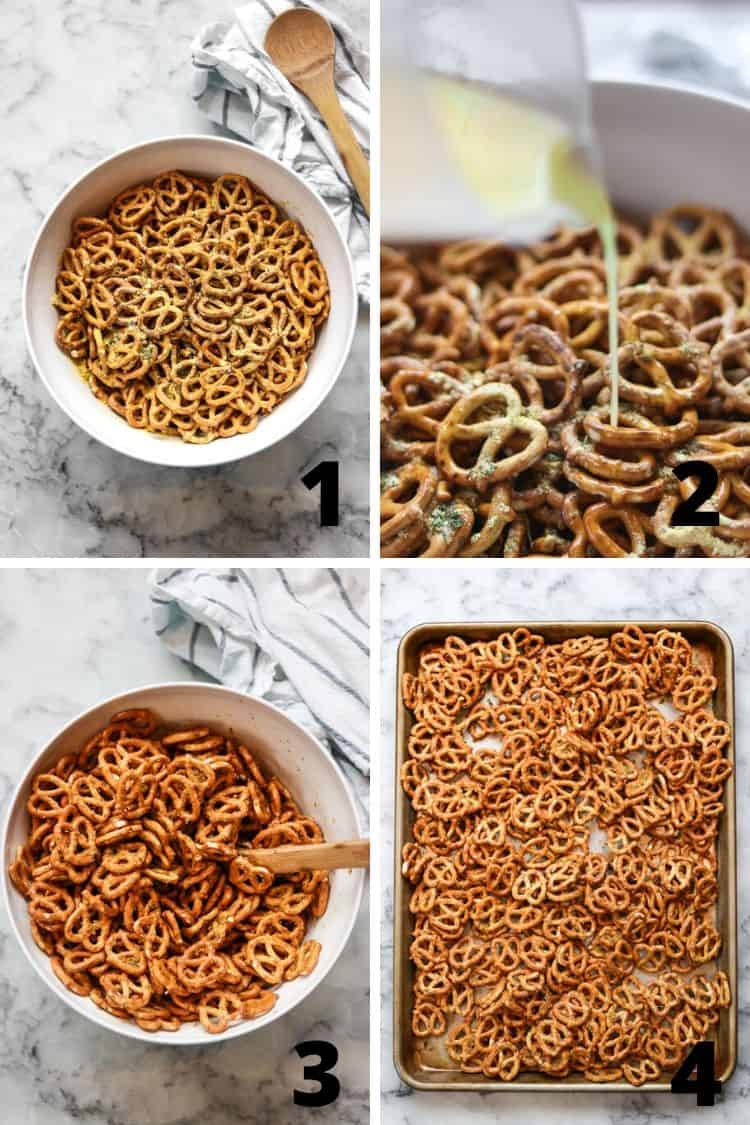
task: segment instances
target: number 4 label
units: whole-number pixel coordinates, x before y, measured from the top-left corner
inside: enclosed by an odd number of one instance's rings
[[[697,1106],[713,1106],[715,1102],[715,1095],[721,1093],[722,1083],[715,1078],[715,1046],[713,1041],[703,1041],[695,1044],[671,1080],[671,1093],[686,1094],[697,1094]],[[695,1070],[696,1078],[691,1077]]]

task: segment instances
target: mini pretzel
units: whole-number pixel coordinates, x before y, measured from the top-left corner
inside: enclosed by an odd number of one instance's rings
[[[720,528],[705,527],[672,527],[672,518],[679,502],[679,496],[667,494],[663,496],[652,519],[653,532],[664,545],[674,548],[690,548],[710,557],[746,557],[750,552],[750,544],[735,540],[730,536],[726,539],[718,534]]]
[[[418,355],[425,355],[434,361],[455,359],[465,352],[469,354],[476,351],[479,335],[479,326],[472,314],[472,310],[459,298],[444,287],[429,295],[420,295],[415,302],[417,317],[411,343]]]
[[[532,380],[544,390],[549,386],[565,388],[558,402],[547,406],[542,396],[541,407],[535,414],[545,425],[549,426],[570,416],[580,406],[581,394],[581,366],[572,349],[565,346],[559,336],[540,325],[529,325],[516,331],[507,369],[510,382]]]
[[[706,345],[691,341],[687,330],[672,318],[657,312],[645,311],[636,313],[632,318],[640,337],[640,341],[624,344],[618,351],[618,364],[621,395],[623,399],[651,409],[656,409],[670,416],[702,399],[711,387],[713,379],[713,365]]]
[[[177,1030],[183,1022],[200,1021],[208,1032],[219,1033],[237,1019],[256,1019],[272,1008],[277,996],[266,989],[315,970],[321,944],[305,937],[309,922],[326,912],[329,880],[325,872],[302,872],[280,877],[248,861],[242,849],[323,840],[318,824],[300,812],[290,793],[277,778],[266,779],[249,747],[207,727],[165,729],[151,712],[141,709],[119,713],[82,747],[33,779],[27,805],[32,818],[32,833],[11,862],[10,875],[16,889],[27,899],[34,939],[49,958],[56,977],[75,994],[86,996],[118,1018],[134,1021],[146,1031]]]
[[[440,422],[455,401],[463,395],[465,389],[463,383],[445,371],[431,369],[415,370],[407,366],[405,370],[399,370],[389,381],[389,391],[392,399],[396,423],[433,436],[438,432]]]
[[[448,274],[466,274],[478,280],[490,272],[508,287],[518,274],[528,256],[502,242],[492,242],[468,240],[450,244],[442,248],[439,254],[439,263],[441,270]]]
[[[519,277],[513,287],[515,293],[530,294],[539,291],[550,299],[563,304],[567,301],[594,297],[605,294],[606,281],[603,263],[599,259],[573,254],[564,258],[552,258],[540,265],[531,268]]]
[[[583,516],[583,523],[588,539],[596,548],[602,557],[645,556],[647,547],[647,540],[650,524],[647,517],[637,509],[631,506],[616,507],[605,503],[594,503],[587,508]],[[612,529],[612,525],[621,529],[620,535]]]
[[[512,353],[514,341],[520,328],[529,325],[542,325],[553,331],[558,339],[568,334],[568,325],[565,313],[557,304],[539,296],[503,296],[489,308],[483,311],[480,327],[480,337],[482,345],[488,354],[490,365],[508,359]]]
[[[737,328],[737,307],[729,291],[717,280],[707,280],[687,287],[685,292],[691,306],[692,333],[695,338],[712,345],[732,334]]]
[[[659,286],[653,278],[648,284],[621,288],[618,295],[618,306],[625,315],[630,316],[637,312],[648,310],[664,314],[690,328],[692,321],[691,306],[683,293],[668,286]]]
[[[414,544],[422,542],[426,534],[425,514],[435,494],[436,476],[434,469],[420,462],[411,462],[398,470],[387,475],[383,480],[381,490],[383,501],[382,514],[385,518],[381,526],[381,539],[383,550],[397,554],[407,540]]]
[[[486,492],[492,484],[504,480],[534,463],[543,453],[547,444],[547,434],[541,423],[522,415],[520,398],[514,389],[504,384],[487,383],[454,405],[440,425],[436,443],[436,459],[439,467],[449,479],[465,486],[473,486],[481,493]],[[455,461],[453,445],[462,441],[477,451],[469,468],[464,468]],[[525,435],[523,449],[505,454],[506,445],[511,447],[516,434]],[[474,415],[480,415],[482,420],[472,421]]]
[[[426,520],[429,538],[427,547],[419,557],[453,557],[461,552],[471,536],[475,520],[475,512],[471,506],[460,499],[456,499],[449,504],[438,503],[427,513]]]
[[[569,323],[570,345],[583,365],[582,391],[586,402],[590,402],[599,391],[608,383],[607,366],[609,355],[609,307],[607,301],[601,298],[570,301],[562,306]],[[637,338],[637,332],[631,321],[623,313],[618,313],[618,340],[622,343]]]
[[[460,557],[473,557],[495,551],[503,539],[506,546],[508,542],[506,530],[514,521],[515,513],[511,505],[511,493],[508,484],[498,484],[487,499],[483,499],[478,506],[475,514],[473,527],[476,529],[459,551]]]
[[[678,422],[666,421],[658,423],[638,411],[625,409],[619,411],[617,425],[613,426],[609,421],[609,411],[605,405],[588,411],[583,421],[584,428],[593,441],[614,449],[655,450],[666,450],[688,443],[695,435],[698,425],[698,415],[694,409],[686,409]]]
[[[563,470],[565,476],[584,492],[602,497],[614,505],[646,503],[658,499],[666,488],[666,480],[656,476],[656,461],[650,453],[626,457],[629,450],[623,451],[619,457],[611,457],[602,452],[587,448],[574,422],[570,422],[562,429],[561,436],[566,455],[566,461]]]
[[[653,220],[651,237],[656,245],[657,252],[662,259],[686,258],[712,265],[721,263],[734,256],[736,249],[736,237],[733,222],[723,213],[699,206],[683,204],[670,209]]]
[[[728,406],[744,415],[750,414],[750,329],[744,329],[717,342],[712,351],[712,356],[716,364],[715,383],[717,390],[723,395]]]

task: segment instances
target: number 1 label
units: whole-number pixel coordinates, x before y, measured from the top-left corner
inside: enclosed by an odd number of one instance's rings
[[[320,526],[339,526],[339,463],[335,461],[322,461],[302,477],[302,482],[309,491],[320,484]]]

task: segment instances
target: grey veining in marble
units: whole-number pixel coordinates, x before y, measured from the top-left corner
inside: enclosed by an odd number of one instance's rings
[[[745,1003],[750,976],[747,941],[750,930],[750,835],[742,808],[750,762],[750,624],[745,610],[748,585],[747,571],[738,569],[588,568],[582,571],[562,566],[553,569],[451,570],[384,569],[382,589],[382,807],[383,839],[382,998],[382,1125],[462,1125],[468,1119],[477,1125],[489,1125],[499,1119],[533,1125],[543,1116],[550,1125],[644,1125],[680,1121],[741,1125],[750,1107],[750,1073],[747,1050],[750,1021]],[[392,1063],[391,1016],[392,994],[392,850],[395,666],[397,642],[411,626],[426,621],[520,621],[553,620],[701,619],[713,621],[728,631],[734,643],[736,670],[739,913],[739,1063],[721,1099],[713,1109],[696,1107],[695,1097],[633,1092],[539,1095],[508,1091],[495,1094],[451,1094],[412,1092],[399,1081]]]
[[[361,314],[352,354],[331,395],[291,438],[250,460],[205,471],[167,469],[143,464],[113,452],[88,437],[53,403],[26,354],[20,318],[20,286],[25,261],[40,221],[69,183],[106,155],[142,140],[172,133],[214,131],[191,101],[190,43],[200,25],[231,16],[232,0],[4,0],[0,28],[0,71],[3,160],[0,172],[0,511],[0,557],[360,557],[368,554],[368,315]],[[341,461],[341,522],[338,528],[319,528],[319,490],[309,492],[299,478],[324,458]],[[368,33],[368,0],[335,0],[331,4],[365,41]]]
[[[4,910],[0,908],[0,1120],[9,1125],[68,1125],[75,1121],[103,1125],[298,1125],[307,1113],[318,1112],[321,1121],[345,1125],[365,1125],[368,1120],[368,915],[365,903],[345,951],[324,982],[290,1014],[258,1032],[204,1048],[175,1048],[131,1041],[100,1028],[71,1011],[40,981],[17,945]],[[0,774],[0,814],[4,817],[10,794],[30,757],[77,712],[108,696],[148,682],[195,679],[187,665],[169,654],[152,631],[145,570],[5,570],[0,573],[0,700],[4,732]],[[338,1048],[341,1095],[332,1109],[308,1111],[293,1105],[292,1091],[318,1088],[301,1077],[303,1064],[294,1051],[295,1044],[312,1039],[332,1040]]]

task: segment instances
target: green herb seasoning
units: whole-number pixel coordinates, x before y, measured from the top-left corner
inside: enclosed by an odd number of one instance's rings
[[[386,473],[381,475],[380,489],[381,493],[398,486],[399,484],[399,479],[397,475],[393,473]]]
[[[685,342],[679,346],[682,353],[690,357],[701,355],[703,352],[703,348],[698,344],[689,342]]]
[[[441,535],[446,541],[451,539],[462,525],[463,521],[461,516],[452,503],[437,504],[428,517],[428,524],[430,531],[433,535]]]

